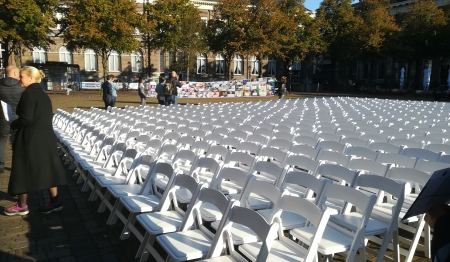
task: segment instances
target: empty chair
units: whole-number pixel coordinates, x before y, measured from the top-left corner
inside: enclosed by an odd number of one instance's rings
[[[294,141],[295,137],[295,135],[287,132],[277,132],[273,134],[272,139],[284,139],[290,141],[292,143]]]
[[[273,131],[265,128],[257,128],[255,129],[253,134],[259,135],[263,136],[267,138],[271,138],[273,133]]]
[[[378,134],[367,134],[365,133],[361,135],[360,138],[364,140],[368,140],[371,143],[378,142],[382,142],[386,143],[390,140],[388,139],[390,138],[382,136]]]
[[[252,134],[248,136],[246,142],[252,142],[262,146],[267,145],[268,139],[269,138],[263,137],[265,136],[254,134]]]
[[[215,134],[213,133],[206,135],[206,136],[204,140],[212,145],[220,145],[223,139],[223,135],[219,134]]]
[[[346,167],[351,158],[351,156],[348,156],[341,153],[330,151],[328,151],[320,150],[318,155],[315,160],[321,163],[330,163]]]
[[[225,137],[226,136],[228,136],[229,132],[227,128],[223,127],[216,127],[213,132],[213,134],[219,134]]]
[[[427,144],[424,148],[433,152],[438,153],[442,152],[447,155],[450,155],[450,145],[446,144]]]
[[[208,150],[206,153],[206,157],[211,158],[215,160],[219,163],[223,163],[225,162],[230,151],[226,147],[219,145],[212,145]]]
[[[284,169],[272,162],[262,161],[257,161],[254,165],[252,169],[252,175],[257,179],[262,180],[275,185],[281,184],[282,182]]]
[[[242,124],[244,125],[240,125],[237,130],[240,131],[246,132],[248,135],[253,134],[255,128],[256,127],[245,124]]]
[[[287,153],[277,148],[268,147],[264,147],[259,151],[257,159],[260,161],[270,161],[274,163],[283,168],[287,157]]]
[[[308,128],[308,130],[304,129],[297,129],[295,132],[295,136],[304,136],[315,137],[315,136],[317,132],[309,130]]]
[[[376,161],[383,164],[391,164],[396,167],[400,167],[413,168],[416,164],[417,159],[394,153],[379,153],[375,161]]]
[[[402,146],[410,148],[422,148],[422,144],[419,142],[418,142],[411,140],[407,139],[403,139],[399,138],[401,139],[392,139],[388,142],[391,144],[398,146]]]
[[[195,130],[192,130],[189,134],[189,136],[193,137],[196,141],[200,141],[204,140],[205,136],[206,136],[206,132],[203,130],[193,129]]]
[[[375,161],[377,157],[378,153],[379,152],[377,152],[365,147],[351,146],[353,147],[347,147],[345,154],[352,157],[353,158],[362,158],[371,160]]]
[[[211,144],[205,141],[197,141],[191,146],[191,150],[192,150],[199,156],[204,156],[208,150],[211,145]]]
[[[246,141],[248,134],[247,132],[240,130],[235,130],[231,131],[228,135],[228,137],[233,138],[235,138],[241,141],[242,142]]]
[[[301,145],[293,145],[289,152],[289,155],[301,155],[306,156],[312,159],[316,159],[317,156],[320,150],[307,145],[299,144]]]
[[[261,145],[255,143],[249,142],[241,142],[236,149],[236,151],[240,152],[244,152],[248,154],[257,156],[259,153],[262,147]]]
[[[423,159],[418,159],[416,164],[414,168],[415,169],[425,172],[431,175],[437,170],[446,169],[450,167],[450,164],[446,163],[431,161],[427,161]]]
[[[289,152],[293,145],[293,142],[282,138],[276,138],[270,140],[267,146],[277,148],[285,152]]]
[[[248,174],[250,173],[252,169],[255,162],[255,157],[249,154],[242,152],[231,152],[228,157],[228,159],[226,162],[226,166],[236,168]]]

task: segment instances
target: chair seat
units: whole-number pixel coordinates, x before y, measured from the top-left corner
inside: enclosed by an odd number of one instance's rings
[[[120,198],[120,200],[125,208],[126,208],[132,213],[138,213],[151,212],[155,211],[158,207],[160,200],[157,196],[153,195],[139,195],[135,196],[125,196]]]
[[[306,221],[307,220],[303,217],[295,213],[287,211],[282,211],[281,215],[281,219],[283,227],[283,230],[289,230],[300,227],[303,227]],[[257,212],[261,214],[266,220],[266,221],[270,221],[271,215],[273,211],[273,209],[266,209],[262,210],[258,210]]]
[[[239,262],[231,257],[232,256],[226,255],[228,256],[222,256],[209,259],[204,260],[200,260],[197,262]]]
[[[231,228],[231,232],[234,246],[235,245],[241,245],[245,243],[250,243],[260,241],[256,233],[247,227],[240,224],[233,224]],[[211,223],[211,227],[217,230],[219,226],[220,222],[220,220],[214,221],[216,222]]]
[[[96,176],[95,178],[99,184],[103,187],[110,185],[121,185],[125,183],[126,177],[122,176]]]
[[[346,251],[350,248],[353,241],[353,238],[343,234],[336,230],[330,227],[326,227],[322,238],[319,243],[318,252],[319,252],[325,255],[333,254]],[[313,226],[308,226],[310,227],[296,228],[290,231],[290,234],[301,241],[305,243],[309,243],[317,229]],[[362,247],[362,245],[359,246]]]
[[[179,261],[183,261],[203,258],[206,256],[212,244],[212,240],[205,234],[199,230],[188,230],[186,231],[173,233],[169,234],[159,235],[156,239],[160,244],[174,260]]]
[[[114,174],[116,170],[116,168],[93,168],[89,169],[89,171],[92,176],[110,176]]]
[[[137,184],[134,184],[130,185],[112,185],[108,186],[108,190],[114,197],[118,198],[122,196],[133,196],[139,194],[142,188],[142,186]]]
[[[270,202],[268,199],[256,194],[252,193],[251,192],[248,200],[246,204],[247,204],[249,208],[253,210],[266,209],[270,203]],[[239,199],[240,197],[240,195],[236,194],[230,194],[229,197],[233,199]]]
[[[81,168],[85,170],[89,170],[95,168],[102,168],[105,163],[100,161],[90,161],[82,160],[78,162],[78,163]]]
[[[304,259],[303,255],[297,252],[290,248],[285,244],[279,241],[275,240],[273,243],[266,261],[303,261]],[[238,249],[248,258],[252,261],[256,261],[256,258],[261,248],[262,242],[255,242],[241,245]]]
[[[202,219],[208,222],[214,222],[214,221],[222,219],[222,214],[215,206],[210,203],[206,202],[203,202],[201,205],[200,210]]]
[[[350,231],[357,232],[357,226],[360,223],[362,216],[361,214],[354,212],[349,213],[334,215],[330,217],[330,220],[337,224],[350,230]],[[385,233],[388,227],[386,223],[370,218],[365,229],[365,236],[371,236]]]
[[[373,213],[374,215],[383,217],[389,219],[392,217],[392,210],[393,204],[387,203],[382,203],[374,206]],[[405,220],[400,220],[404,223],[418,222],[418,218],[416,215]],[[402,219],[408,210],[408,208],[402,207],[400,212],[399,215],[399,219]]]
[[[220,185],[220,190],[224,195],[233,194],[238,194],[240,193],[242,189],[241,186],[240,186],[235,183],[231,181],[222,181],[222,183]]]
[[[182,223],[183,217],[182,215],[175,211],[165,211],[161,212],[152,213],[137,215],[137,219],[141,224],[150,234],[155,235],[167,233],[176,232],[180,227]]]
[[[85,154],[74,154],[73,156],[76,162],[87,161],[95,161],[95,160],[97,156],[93,155],[89,155],[89,152]]]

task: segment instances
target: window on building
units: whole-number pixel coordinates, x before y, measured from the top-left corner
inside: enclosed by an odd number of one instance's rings
[[[301,70],[301,61],[294,61],[292,65],[292,70]]]
[[[261,61],[257,60],[256,56],[252,56],[251,61],[251,75],[259,75],[260,73],[260,62]]]
[[[270,59],[269,58],[268,64],[268,68],[267,72],[268,76],[275,76],[276,74],[276,60]]]
[[[97,56],[95,52],[91,49],[86,49],[84,54],[85,58],[85,70],[88,71],[97,71]]]
[[[225,71],[225,62],[223,56],[220,54],[216,56],[215,60],[216,66],[215,73],[218,75],[224,75]]]
[[[109,63],[109,72],[119,72],[119,68],[120,58],[119,54],[115,51],[112,51],[110,54],[108,61]]]
[[[202,54],[199,54],[197,57],[197,74],[206,74],[206,64],[207,58],[206,60],[206,55]]]
[[[36,63],[45,63],[46,61],[46,51],[42,48],[38,47],[34,47],[33,52],[33,62]]]
[[[160,53],[160,72],[165,72],[166,67],[165,64],[165,53],[166,52],[162,51]]]
[[[243,75],[244,73],[243,69],[244,67],[244,61],[242,56],[240,55],[236,55],[234,58],[234,75]]]
[[[143,66],[143,57],[142,52],[138,51],[134,51],[136,52],[131,53],[131,62],[132,72],[142,72]]]
[[[369,71],[369,64],[367,63],[362,63],[360,67],[360,79],[364,79],[362,80],[368,79]]]
[[[69,52],[65,46],[64,46],[60,48],[59,53],[59,58],[60,62],[67,62],[68,64],[72,64],[72,54]]]
[[[168,56],[169,62],[169,68],[170,68],[174,65],[175,61],[175,55],[177,55],[173,52],[169,52]]]

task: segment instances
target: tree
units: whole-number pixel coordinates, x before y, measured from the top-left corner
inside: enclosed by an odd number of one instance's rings
[[[183,59],[180,59],[170,66],[174,69],[184,69],[189,73],[194,67],[197,54],[206,50],[205,35],[205,24],[201,19],[199,9],[188,0],[160,0],[153,4],[149,4],[145,5],[145,9],[148,14],[147,22],[142,31],[144,40],[150,49],[161,49],[170,51],[174,53],[179,53]]]
[[[63,16],[61,23],[64,41],[67,43],[67,48],[72,51],[85,48],[92,49],[101,58],[105,81],[109,57],[112,51],[116,51],[120,53],[135,51],[140,45],[138,38],[137,40],[136,30],[141,28],[141,17],[138,13],[135,1],[129,0],[98,0],[94,1],[88,0],[72,0],[67,3],[67,6],[64,6],[60,9]]]
[[[222,54],[224,58],[226,75],[229,81],[231,77],[232,68],[230,66],[230,62],[236,54],[247,51],[246,48],[246,29],[248,25],[248,19],[249,11],[247,7],[249,3],[248,0],[221,0],[214,8],[214,18],[208,22],[207,39],[208,46],[212,52]]]
[[[51,38],[52,33],[51,28],[55,26],[53,19],[54,15],[54,9],[59,2],[55,0],[0,0],[0,37],[6,44],[6,62],[11,54],[14,54],[15,64],[19,69],[22,65],[21,56],[25,48],[32,49],[35,47],[40,47],[47,49],[53,42]]]
[[[420,0],[414,4],[408,12],[403,15],[401,25],[403,29],[400,39],[404,46],[404,54],[406,59],[410,61],[415,61],[416,67],[416,87],[420,87],[422,73],[423,59],[430,59],[441,55],[441,49],[439,48],[441,43],[440,32],[443,32],[447,22],[444,12],[435,5],[433,0]]]
[[[373,64],[375,58],[376,59],[387,53],[388,47],[386,42],[400,32],[400,27],[396,24],[394,16],[389,15],[390,0],[361,0],[355,9],[356,17],[360,19],[361,23],[358,23],[353,33],[356,35],[350,39],[355,39],[356,43],[352,44],[355,48],[358,57],[363,61],[369,61],[369,72],[373,71],[374,68]],[[369,80],[371,80],[373,74],[369,73]]]
[[[283,60],[284,71],[286,72],[295,60],[307,60],[315,53],[320,53],[323,49],[323,44],[321,41],[316,21],[311,16],[304,6],[303,1],[291,0],[284,0],[280,2],[280,15],[277,19],[279,24],[279,28],[274,38],[275,43],[272,45],[278,47],[273,50],[272,55],[277,58]]]
[[[354,43],[356,43],[355,39],[356,35],[352,33],[359,27],[362,20],[355,16],[354,11],[351,5],[352,0],[324,0],[317,11],[316,18],[324,47],[324,54],[329,55],[335,71],[336,69],[336,65],[339,61],[343,62],[347,60],[354,59],[355,49]]]

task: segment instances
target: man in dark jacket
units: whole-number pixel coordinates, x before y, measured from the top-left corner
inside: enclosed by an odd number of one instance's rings
[[[171,77],[170,81],[172,82],[172,87],[174,88],[174,92],[172,98],[174,105],[178,105],[178,87],[182,87],[182,83],[178,80],[178,76],[175,70],[171,72]]]
[[[11,106],[12,115],[12,119],[10,121],[17,119],[16,110],[17,105],[20,99],[22,93],[24,89],[21,86],[19,82],[19,69],[14,66],[9,66],[5,68],[6,73],[6,77],[4,79],[0,79],[0,100]],[[10,124],[8,120],[4,116],[3,110],[0,106],[0,169],[0,173],[4,173],[4,168],[6,145],[10,131]],[[10,139],[13,140],[13,137]],[[13,134],[10,135],[13,136]]]
[[[102,85],[103,96],[103,100],[105,104],[105,110],[107,110],[109,105],[110,106],[113,106],[112,86],[111,82],[114,80],[114,76],[112,75],[108,75],[107,77],[107,81],[105,81]]]

